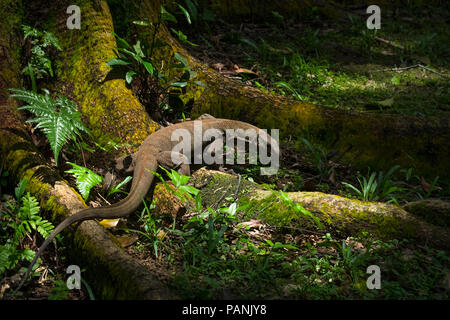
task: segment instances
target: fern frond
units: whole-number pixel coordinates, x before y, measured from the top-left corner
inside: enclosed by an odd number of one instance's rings
[[[15,93],[10,96],[24,101],[29,104],[19,108],[19,110],[26,110],[36,115],[36,117],[27,121],[31,123],[36,123],[36,129],[40,129],[46,136],[49,142],[55,158],[55,162],[57,165],[59,154],[63,146],[70,140],[76,141],[77,137],[81,137],[81,131],[91,134],[81,120],[81,113],[77,111],[76,104],[63,96],[59,96],[56,101],[52,99],[48,91],[44,90],[44,95],[25,90],[17,89],[9,89]]]
[[[38,116],[46,116],[54,113],[55,104],[49,94],[47,90],[44,89],[45,95],[39,94],[32,91],[11,88],[9,90],[16,93],[10,95],[10,97],[17,98],[29,104],[18,108],[20,110],[26,110]]]
[[[72,127],[70,123],[62,112],[58,112],[48,116],[44,116],[35,118],[27,121],[33,123],[37,123],[35,128],[40,130],[44,133],[47,138],[49,142],[55,158],[55,163],[58,163],[59,154],[62,148],[66,143],[69,139],[76,140],[76,138],[71,130]]]
[[[50,222],[47,220],[41,218],[39,221],[39,223],[37,225],[37,229],[36,229],[41,236],[45,238],[47,238],[53,230],[54,229],[54,225]]]
[[[70,162],[66,162],[71,165],[72,165],[72,169],[66,171],[64,172],[71,173],[76,179],[76,183],[77,187],[84,199],[86,201],[89,196],[90,191],[94,186],[103,183],[103,178],[95,173],[89,169]]]
[[[9,267],[10,266],[9,259],[11,252],[12,248],[11,245],[7,244],[5,245],[0,245],[0,275],[2,275]]]
[[[20,209],[19,214],[19,219],[22,220],[28,220],[33,218],[33,216],[37,215],[39,212],[40,208],[38,203],[35,197],[30,195],[29,191],[22,199],[23,203]]]

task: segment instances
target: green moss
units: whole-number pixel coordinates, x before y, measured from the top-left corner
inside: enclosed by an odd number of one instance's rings
[[[64,93],[77,102],[78,106],[92,133],[95,140],[101,144],[105,144],[110,141],[130,143],[134,148],[141,144],[146,137],[157,129],[157,124],[151,121],[145,112],[144,108],[125,85],[125,79],[105,80],[111,68],[105,63],[115,56],[113,49],[116,47],[116,41],[112,33],[114,29],[108,7],[105,2],[101,1],[101,6],[95,7],[93,1],[82,1],[78,4],[83,15],[80,30],[58,29],[55,25],[53,29],[60,40],[63,52],[56,64],[56,70],[59,86],[56,90]]]

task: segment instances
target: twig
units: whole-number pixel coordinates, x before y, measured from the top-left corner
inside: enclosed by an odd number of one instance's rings
[[[424,69],[437,74],[443,77],[448,79],[449,77],[450,79],[450,77],[437,71],[425,66],[420,64],[419,66],[423,68]]]
[[[399,67],[390,68],[386,69],[374,70],[369,71],[370,73],[379,72],[397,71],[401,71],[410,69],[420,67],[428,71],[432,72],[441,76],[448,79],[450,77],[437,71],[425,66],[421,64],[417,64],[415,65],[404,67],[399,68]]]
[[[222,200],[224,199],[228,192],[230,188],[230,186],[228,186],[228,187],[218,200],[212,207],[215,211],[216,210]]]
[[[393,42],[379,37],[375,37],[375,39],[381,42],[385,43],[389,45],[403,50],[404,48],[404,47]]]
[[[111,203],[104,198],[99,192],[98,195],[98,196],[108,204],[106,205],[111,205]]]

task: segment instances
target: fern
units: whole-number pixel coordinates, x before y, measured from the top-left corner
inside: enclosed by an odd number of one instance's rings
[[[29,248],[21,249],[21,243],[26,235],[35,231],[45,238],[51,233],[54,228],[51,222],[44,219],[38,215],[40,210],[39,204],[35,197],[31,196],[29,192],[25,194],[27,179],[23,178],[15,189],[16,200],[13,205],[10,203],[6,206],[10,209],[6,212],[0,212],[1,219],[0,224],[0,229],[13,229],[13,235],[7,239],[5,243],[0,245],[0,276],[7,270],[14,269],[20,261],[25,260],[30,261],[34,258],[35,252]]]
[[[30,59],[26,64],[22,71],[23,74],[30,76],[33,92],[37,92],[37,88],[36,79],[40,79],[49,76],[53,77],[53,72],[52,63],[48,55],[54,48],[60,51],[62,50],[56,37],[52,33],[45,31],[41,31],[26,25],[21,25],[24,32],[24,41],[28,38],[31,45],[31,49],[30,51],[31,55]]]
[[[71,165],[72,165],[72,169],[66,171],[64,172],[71,173],[76,179],[76,183],[77,187],[84,199],[86,201],[89,196],[90,191],[94,186],[103,183],[103,178],[95,173],[89,169],[70,162],[66,162]]]
[[[9,258],[12,250],[11,249],[11,245],[9,244],[5,244],[7,245],[0,245],[0,275],[2,274],[10,267]]]
[[[40,129],[44,133],[48,140],[54,156],[56,165],[58,162],[59,153],[68,140],[73,140],[76,144],[77,137],[81,137],[81,131],[89,133],[88,129],[86,128],[81,120],[81,113],[78,112],[75,104],[66,97],[60,95],[55,101],[50,95],[48,91],[44,89],[45,94],[43,95],[31,91],[19,89],[9,89],[15,93],[10,96],[19,99],[27,103],[27,105],[20,107],[19,110],[26,110],[34,114],[36,117],[27,121],[31,123],[36,123],[36,129]]]
[[[43,219],[38,215],[40,208],[36,199],[28,193],[22,198],[23,203],[19,211],[18,217],[20,221],[19,225],[17,226],[16,231],[14,235],[14,239],[18,241],[24,237],[28,231],[30,233],[34,230],[38,232],[42,237],[46,238],[51,232],[54,228],[54,227],[50,221]]]
[[[6,220],[11,219],[18,221],[18,223],[10,223],[9,226],[16,230],[13,238],[16,244],[25,236],[27,232],[31,233],[33,229],[38,232],[42,237],[46,238],[54,228],[51,222],[48,221],[39,216],[40,207],[37,199],[28,192],[24,195],[27,182],[26,177],[20,181],[15,189],[16,203],[14,206],[9,207],[13,210],[12,214],[4,214],[2,215]]]

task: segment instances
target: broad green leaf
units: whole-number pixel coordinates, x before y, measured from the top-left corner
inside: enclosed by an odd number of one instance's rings
[[[206,90],[208,88],[206,84],[205,84],[201,81],[194,81],[194,83],[205,88]]]
[[[179,188],[182,190],[188,192],[188,193],[193,195],[196,196],[199,192],[200,191],[196,188],[192,186],[186,185],[184,185]]]
[[[154,71],[154,67],[153,66],[150,62],[146,61],[142,61],[143,64],[146,69],[149,73],[149,74],[153,75]]]
[[[128,61],[122,60],[123,59],[114,58],[110,60],[106,63],[106,64],[110,66],[121,65],[129,65],[132,64]]]
[[[185,58],[178,53],[176,53],[178,52],[174,53],[174,57],[180,62],[182,62],[180,63],[184,65],[182,66],[188,66],[188,62],[187,62],[186,58]]]
[[[128,71],[126,74],[126,81],[129,85],[131,83],[133,78],[137,73],[134,71]]]

